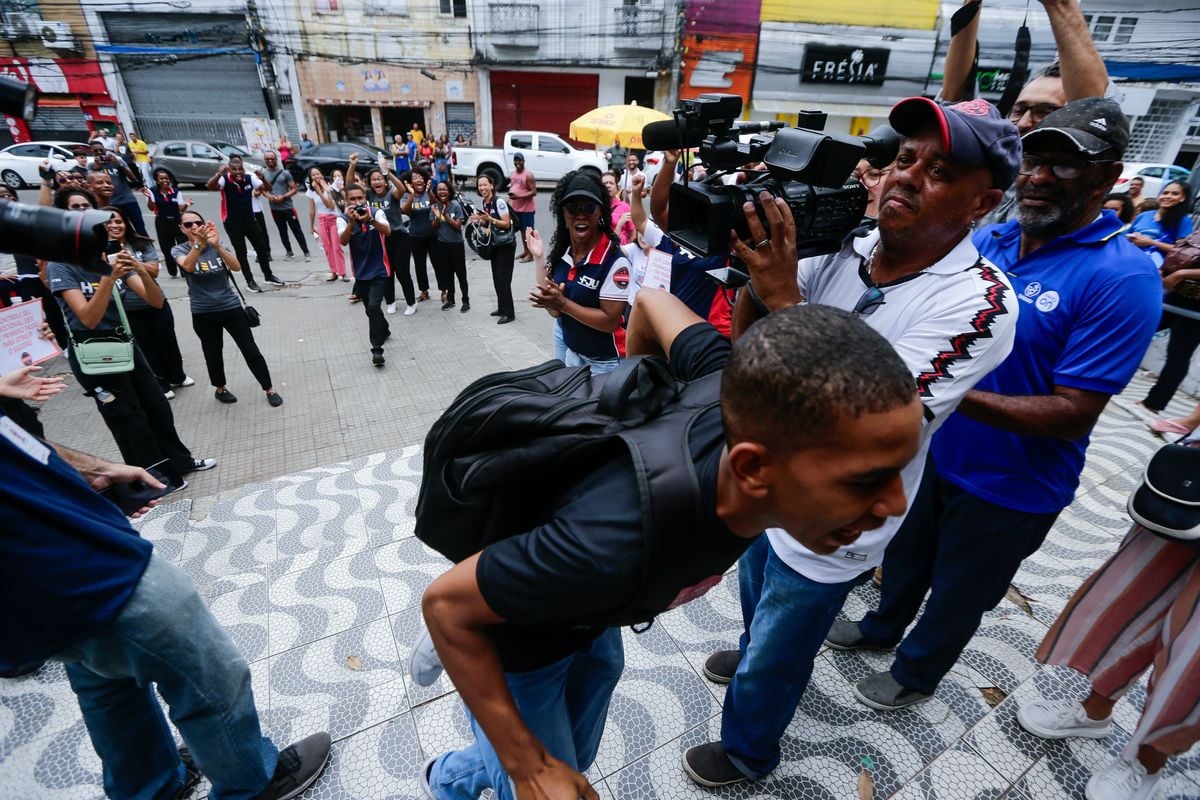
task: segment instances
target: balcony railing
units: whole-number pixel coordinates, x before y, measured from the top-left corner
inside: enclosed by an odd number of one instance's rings
[[[622,5],[614,9],[616,22],[614,31],[617,47],[621,49],[660,50],[663,35],[664,13],[662,9],[646,8],[630,5]]]
[[[488,6],[491,32],[494,44],[501,46],[519,46],[524,47],[537,46],[539,39],[539,4],[530,2],[491,2]]]

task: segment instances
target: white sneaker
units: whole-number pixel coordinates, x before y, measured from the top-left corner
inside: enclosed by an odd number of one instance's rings
[[[405,316],[411,316],[417,312],[417,307],[414,303],[414,305],[408,305],[405,310],[404,313]]]
[[[393,302],[387,305],[386,310],[386,314],[395,314],[397,311],[397,304]]]
[[[1103,739],[1109,735],[1111,728],[1111,717],[1104,720],[1091,720],[1079,702],[1072,700],[1048,700],[1044,699],[1022,705],[1017,711],[1017,720],[1024,729],[1040,738],[1057,739],[1071,737],[1081,737],[1095,739]]]
[[[426,687],[435,683],[442,673],[444,669],[427,629],[423,629],[413,648],[409,662],[409,669],[413,682],[419,686]]]
[[[175,399],[176,395],[173,390],[168,389],[164,394],[164,397],[169,400]]]
[[[1130,761],[1119,758],[1102,771],[1091,778],[1086,785],[1085,794],[1087,800],[1150,800],[1163,773],[1148,774],[1142,764],[1135,759]]]
[[[185,376],[182,382],[173,385],[176,387],[189,387],[194,385],[195,381],[189,376]]]

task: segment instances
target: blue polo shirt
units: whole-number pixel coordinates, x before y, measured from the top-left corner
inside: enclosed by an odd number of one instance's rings
[[[1016,221],[986,227],[973,236],[979,253],[1006,272],[1020,302],[1015,344],[1009,357],[974,387],[979,390],[1013,396],[1045,396],[1060,386],[1110,394],[1121,392],[1142,360],[1161,315],[1162,281],[1148,257],[1121,235],[1123,225],[1112,211],[1105,211],[1097,220],[1077,232],[1054,240],[1023,258],[1019,257],[1021,230]],[[939,475],[978,497],[1006,508],[1032,513],[1055,513],[1071,503],[1084,463],[1088,436],[1072,441],[1006,432],[955,412],[934,436],[932,451]]]
[[[153,545],[138,536],[117,506],[97,493],[50,448],[23,431],[15,431],[10,419],[0,414],[0,507],[3,511],[4,533],[0,537],[0,603],[5,611],[0,616],[0,670],[7,671],[45,659],[110,625],[131,597],[147,567]]]

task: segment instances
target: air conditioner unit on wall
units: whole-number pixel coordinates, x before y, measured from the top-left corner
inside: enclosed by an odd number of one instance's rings
[[[40,31],[43,45],[49,49],[72,51],[77,49],[76,42],[69,24],[61,21],[47,21],[42,24]]]
[[[5,38],[12,39],[39,38],[43,20],[39,15],[31,13],[8,12],[4,16],[3,34]]]

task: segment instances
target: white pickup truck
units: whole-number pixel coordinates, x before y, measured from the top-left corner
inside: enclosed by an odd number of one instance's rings
[[[593,170],[597,175],[609,169],[608,155],[601,151],[577,149],[556,134],[537,131],[510,131],[505,134],[503,148],[455,147],[452,152],[452,172],[456,178],[477,178],[482,175],[488,175],[497,187],[501,187],[513,169],[513,156],[518,153],[524,154],[526,166],[538,181],[556,181],[568,172],[578,169]]]

